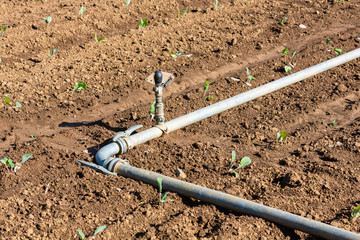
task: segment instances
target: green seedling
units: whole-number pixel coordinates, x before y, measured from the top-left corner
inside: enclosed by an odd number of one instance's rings
[[[10,166],[12,170],[14,168],[15,164],[12,159],[9,159],[5,157],[6,158],[1,159],[0,162],[3,163],[8,169],[8,166]]]
[[[139,25],[138,24],[139,35],[141,33],[143,28],[144,28],[148,25],[148,21],[145,17],[145,19],[141,19]]]
[[[150,109],[148,117],[148,122],[150,122],[154,119],[155,115],[155,107],[156,101],[154,101],[150,107]]]
[[[189,9],[187,9],[181,14],[180,10],[181,9],[177,8],[178,12],[179,23],[181,23],[182,18],[188,11],[189,13]]]
[[[100,45],[98,44],[102,41],[105,41],[105,38],[103,37],[99,37],[98,39],[96,32],[94,32],[95,39],[97,43],[98,47]]]
[[[128,6],[130,4],[130,0],[126,0],[125,2],[125,6]]]
[[[0,62],[1,64],[2,60],[0,57]]]
[[[287,138],[288,133],[286,131],[280,130],[277,134],[277,139],[282,142],[286,140],[285,139]]]
[[[215,10],[218,11],[218,0],[216,0],[214,4]]]
[[[286,48],[282,50],[282,53],[284,57],[284,61],[285,65],[284,68],[285,72],[289,73],[292,69],[293,67],[294,69],[294,66],[292,62],[293,59],[296,53],[296,50],[292,51],[291,56],[289,62],[287,58],[288,54],[289,48]]]
[[[283,25],[284,25],[286,21],[288,18],[289,17],[285,17],[281,19],[280,24]]]
[[[8,27],[8,25],[3,26],[5,27],[0,26],[0,40],[7,29]]]
[[[165,203],[167,200],[167,195],[171,192],[168,192],[162,193],[162,178],[157,178],[157,181],[159,190],[159,194],[160,198],[158,202],[163,203]],[[174,200],[168,199],[169,201],[173,201]]]
[[[16,101],[15,106],[14,108],[18,108],[22,107],[22,104],[18,102],[17,103]]]
[[[206,95],[207,91],[208,91],[209,85],[210,84],[209,81],[206,81],[204,87],[204,96],[205,100],[208,100],[213,99],[213,96],[209,95],[211,94]]]
[[[7,105],[11,104],[10,103],[10,99],[9,101],[8,95],[4,95],[5,99],[5,109],[7,109]]]
[[[59,48],[55,48],[51,50],[50,48],[47,48],[47,52],[49,57],[50,57],[50,61],[55,53]]]
[[[329,44],[331,40],[330,38],[326,40],[326,44]]]
[[[34,135],[30,135],[30,138],[36,138],[36,136]]]
[[[175,53],[172,51],[170,53],[171,57],[175,59],[176,58],[182,54],[182,51]]]
[[[79,14],[82,19],[83,14],[86,9],[86,7],[82,6],[81,7],[79,11]]]
[[[232,151],[231,162],[229,169],[229,172],[235,175],[236,178],[240,176],[239,175],[236,171],[239,169],[244,167],[250,164],[251,163],[251,159],[248,157],[244,157],[242,158],[238,167],[234,169],[234,163],[236,159],[236,152],[234,151]]]
[[[336,124],[336,120],[334,120],[334,121],[329,124],[334,127]]]
[[[343,53],[343,50],[340,48],[334,48],[335,53],[340,55],[341,54]]]
[[[246,69],[247,79],[250,83],[250,81],[255,80],[255,77],[254,77],[250,75],[250,72],[247,66]]]
[[[52,17],[50,16],[46,17],[48,18],[44,18],[44,20],[47,25],[52,21]]]
[[[360,216],[360,205],[356,207],[355,207],[351,213],[350,220],[350,221],[354,220]]]
[[[96,235],[107,228],[109,226],[104,225],[103,226],[99,226],[95,231],[94,234],[88,239],[90,240],[94,239]],[[76,230],[78,234],[81,239],[82,240],[86,239],[85,238],[85,234],[79,229],[76,229]]]
[[[81,90],[86,90],[87,88],[87,87],[86,83],[82,81],[78,81],[75,85],[75,89],[74,87],[73,91],[78,92],[83,91]]]

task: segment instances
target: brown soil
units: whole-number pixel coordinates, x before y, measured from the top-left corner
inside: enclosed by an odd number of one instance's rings
[[[76,159],[92,161],[97,150],[119,131],[138,124],[147,128],[154,124],[147,121],[148,110],[154,98],[151,85],[144,82],[145,77],[157,70],[177,73],[176,79],[165,91],[165,112],[168,120],[288,75],[283,69],[284,61],[281,51],[286,47],[297,52],[293,60],[295,72],[337,56],[333,48],[342,48],[344,53],[360,47],[359,1],[312,0],[279,1],[248,0],[219,1],[218,12],[214,8],[213,1],[134,1],[127,8],[122,1],[100,1],[86,0],[79,3],[72,1],[3,1],[0,5],[0,25],[10,25],[0,40],[0,81],[1,98],[8,94],[11,104],[0,101],[1,125],[0,158],[7,157],[19,162],[22,155],[29,153],[33,155],[16,173],[0,165],[0,239],[79,239],[75,229],[81,229],[89,238],[98,226],[106,224],[109,228],[97,235],[98,239],[318,239],[313,236],[278,225],[256,217],[236,213],[172,193],[168,197],[174,200],[159,205],[157,189],[147,184],[119,176],[104,175],[77,163]],[[359,59],[339,67],[137,147],[122,156],[132,165],[174,177],[177,167],[187,174],[186,181],[214,189],[348,230],[360,233],[359,221],[349,221],[350,211],[360,203],[360,84]],[[237,161],[246,155],[252,159],[251,165],[239,170],[239,179],[228,173],[232,150],[237,152]],[[209,93],[215,98],[207,102],[202,96],[205,80],[210,80]],[[77,81],[85,81],[89,88],[80,92],[72,91]],[[285,142],[277,142],[276,135],[279,130],[286,130],[289,135]],[[246,66],[255,78],[248,87],[242,80],[246,79]],[[149,24],[139,33],[138,26],[140,18],[148,18]],[[193,56],[172,58],[169,51],[182,52]],[[179,23],[177,8],[190,10]],[[47,54],[47,48],[59,48],[51,60]],[[107,40],[97,45],[94,39],[94,32]],[[78,16],[82,3],[86,8],[83,17]],[[47,26],[43,18],[48,16],[54,19]],[[16,100],[22,104],[22,108],[14,108]],[[279,21],[285,17],[289,17],[282,26]]]

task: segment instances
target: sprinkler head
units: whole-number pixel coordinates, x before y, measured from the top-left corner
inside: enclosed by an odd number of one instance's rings
[[[161,71],[155,71],[154,78],[155,84],[156,86],[160,86],[162,83],[162,81],[163,75]]]

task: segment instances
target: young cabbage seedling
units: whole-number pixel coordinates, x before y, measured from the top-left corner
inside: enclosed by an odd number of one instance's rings
[[[83,91],[81,90],[86,90],[87,88],[87,87],[86,83],[82,81],[78,81],[75,85],[75,89],[74,87],[73,91],[78,92]]]
[[[55,53],[59,48],[52,49],[52,50],[49,48],[47,48],[48,56],[50,57],[50,61]]]
[[[175,53],[172,51],[170,53],[171,57],[175,59],[176,58],[182,54],[182,51]]]
[[[280,130],[277,134],[277,139],[282,142],[286,140],[285,139],[287,138],[288,133],[286,131]]]
[[[218,0],[216,0],[214,4],[215,10],[218,11]]]
[[[160,198],[158,202],[163,203],[164,203],[168,200],[169,201],[173,201],[173,200],[165,198],[167,197],[167,196],[170,192],[168,191],[164,193],[162,193],[162,178],[157,178],[157,180],[159,191],[159,198]]]
[[[234,163],[236,159],[236,152],[234,151],[232,151],[231,162],[229,170],[230,173],[234,174],[236,178],[240,176],[239,175],[236,171],[239,169],[244,167],[250,164],[251,163],[251,159],[248,157],[244,157],[242,158],[238,167],[234,169]]]
[[[189,9],[187,9],[181,14],[180,10],[181,9],[177,8],[178,12],[179,23],[181,23],[182,17],[183,16],[188,12],[189,12]]]
[[[3,26],[5,27],[0,26],[0,40],[7,29],[8,27],[8,25]]]
[[[154,101],[150,107],[150,109],[148,117],[148,122],[150,122],[154,119],[155,115],[155,107],[156,101]]]
[[[10,103],[10,99],[9,101],[8,95],[4,95],[5,99],[5,111],[7,109],[7,105],[11,104]]]
[[[280,24],[283,25],[284,25],[286,21],[288,18],[289,17],[285,17],[281,19]]]
[[[52,17],[50,16],[46,17],[48,18],[44,18],[44,20],[47,25],[52,21]]]
[[[82,5],[79,11],[79,14],[82,19],[83,15],[83,14],[86,9],[87,8]]]
[[[98,47],[100,45],[98,44],[102,41],[105,41],[105,38],[103,37],[99,37],[98,39],[96,32],[94,32],[95,39],[97,43]]]
[[[107,228],[109,226],[104,225],[103,226],[99,226],[95,231],[94,234],[88,239],[90,240],[94,239],[96,235]],[[81,239],[82,240],[86,239],[85,238],[85,234],[79,229],[76,229],[76,230],[78,234]]]
[[[206,95],[207,91],[208,91],[209,85],[210,84],[209,81],[206,81],[204,87],[204,96],[205,100],[208,100],[213,99],[213,96],[209,95],[211,94]]]
[[[294,57],[296,53],[295,49],[294,52],[293,50],[289,61],[288,63],[287,57],[289,48],[286,48],[282,50],[282,53],[284,57],[284,62],[285,64],[284,68],[285,72],[289,73],[292,69],[293,67],[294,69],[294,65],[292,64],[292,60]]]
[[[254,78],[256,77],[254,77],[250,75],[250,71],[249,71],[248,67],[246,67],[246,71],[248,83],[249,82],[256,79]]]
[[[351,213],[350,220],[350,221],[354,220],[359,217],[360,217],[360,205],[356,207],[355,207]]]
[[[335,53],[340,55],[341,54],[343,53],[343,50],[340,48],[334,48]]]
[[[148,25],[148,21],[145,17],[145,19],[141,19],[140,22],[138,26],[139,34],[143,33],[142,32],[142,29],[146,27]]]
[[[130,0],[126,0],[125,2],[125,6],[128,6],[130,4]]]

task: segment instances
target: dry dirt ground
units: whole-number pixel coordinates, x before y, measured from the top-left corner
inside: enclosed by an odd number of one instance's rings
[[[168,196],[172,201],[159,204],[157,189],[147,184],[119,176],[106,175],[79,164],[76,160],[93,161],[95,152],[119,131],[138,124],[144,125],[144,130],[155,124],[147,120],[149,108],[154,99],[151,85],[144,82],[145,77],[156,70],[176,73],[177,77],[165,91],[165,115],[169,120],[288,75],[284,70],[285,60],[281,52],[285,48],[295,52],[293,73],[337,56],[334,49],[341,48],[345,53],[360,47],[360,1],[300,0],[288,1],[242,0],[220,1],[217,12],[212,0],[131,1],[128,6],[117,0],[54,1],[18,0],[3,0],[0,4],[0,26],[9,26],[0,39],[0,121],[0,158],[10,158],[18,163],[25,153],[33,156],[15,172],[1,164],[0,169],[0,239],[79,239],[75,229],[81,229],[88,239],[99,225],[108,225],[107,229],[97,235],[95,239],[318,239],[313,236],[256,217],[240,214],[173,193]],[[360,204],[360,63],[358,59],[328,71],[137,147],[120,157],[128,159],[131,165],[175,177],[177,167],[186,172],[186,181],[211,188],[351,231],[360,233],[360,221],[348,221],[352,209]],[[228,172],[232,151],[236,152],[238,161],[245,156],[251,157],[252,164],[239,170],[238,178]],[[208,93],[214,98],[208,101],[203,98],[203,87],[206,80],[210,81]],[[72,91],[79,80],[85,82],[88,89],[78,92]],[[280,143],[276,137],[278,130],[288,131],[288,138]],[[250,86],[246,84],[246,66],[254,78]],[[138,31],[139,20],[148,19],[148,26]],[[51,58],[47,55],[47,48],[59,48]],[[106,40],[97,44],[94,38],[95,33]],[[189,11],[179,19],[177,9]],[[176,58],[171,58],[170,51],[183,53]],[[81,18],[79,12],[82,5],[87,8]],[[52,21],[46,25],[44,17],[52,16]],[[9,96],[9,104],[5,104],[4,94]],[[16,102],[22,103],[22,107],[14,108]]]

